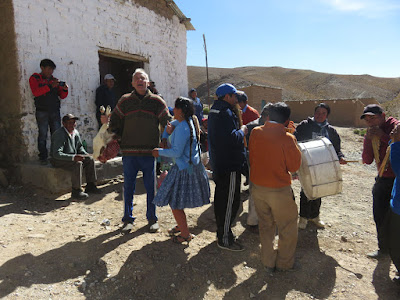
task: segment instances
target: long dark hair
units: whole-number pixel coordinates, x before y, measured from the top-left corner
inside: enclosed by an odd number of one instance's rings
[[[189,164],[192,164],[191,157],[192,152],[193,134],[193,128],[191,124],[190,119],[192,119],[195,127],[196,136],[197,138],[197,142],[199,141],[199,137],[200,133],[199,128],[199,123],[196,116],[194,114],[194,110],[193,101],[187,98],[183,97],[178,97],[175,102],[175,108],[181,109],[184,116],[184,118],[187,122],[189,126],[190,132],[190,151]]]

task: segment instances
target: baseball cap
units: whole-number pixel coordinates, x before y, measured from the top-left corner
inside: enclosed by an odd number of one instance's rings
[[[198,91],[194,88],[192,88],[191,90],[190,88],[189,94],[193,93],[191,92],[196,92]]]
[[[244,91],[242,91],[238,90],[237,93],[238,102],[244,102],[248,100],[248,97]]]
[[[359,118],[362,119],[367,115],[373,115],[382,114],[383,112],[383,111],[382,107],[376,104],[372,104],[365,106],[362,116]]]
[[[104,80],[108,80],[112,79],[112,80],[116,81],[113,75],[111,74],[107,74],[104,76]]]
[[[219,86],[216,91],[217,98],[225,96],[227,94],[232,94],[230,93],[237,94],[237,90],[233,85],[228,83],[224,83]]]
[[[62,122],[64,122],[74,119],[74,120],[78,120],[80,119],[72,114],[68,114],[66,115],[62,118]]]

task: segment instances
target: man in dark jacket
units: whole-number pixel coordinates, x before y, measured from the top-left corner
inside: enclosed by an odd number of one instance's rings
[[[101,105],[102,106],[106,109],[109,105],[113,111],[117,101],[116,95],[114,90],[115,80],[114,76],[111,74],[106,74],[104,78],[104,84],[97,88],[96,91],[96,97],[95,101],[96,107],[96,118],[100,128],[102,125],[100,118],[101,114],[99,109]]]
[[[61,127],[60,106],[60,99],[65,99],[68,95],[68,85],[64,82],[60,81],[52,75],[56,67],[55,63],[49,59],[43,59],[40,64],[41,73],[35,73],[30,77],[29,82],[31,90],[34,96],[36,111],[35,115],[38,126],[38,143],[39,159],[42,165],[46,165],[47,163],[48,152],[47,147],[47,134],[49,127],[51,135],[52,134]]]
[[[347,164],[341,151],[341,141],[337,132],[328,122],[327,118],[330,113],[330,108],[326,103],[321,103],[314,108],[314,117],[304,120],[298,125],[294,134],[299,142],[313,139],[319,136],[328,138],[331,142],[337,154],[340,164]],[[298,227],[301,229],[305,229],[309,220],[313,222],[318,228],[324,228],[325,224],[320,220],[319,213],[320,215],[321,197],[314,200],[309,200],[301,189],[300,198],[300,217]]]
[[[209,144],[210,160],[213,172],[213,178],[216,184],[214,200],[214,209],[217,226],[217,232],[218,246],[223,249],[234,251],[240,251],[244,250],[242,245],[236,242],[233,234],[231,228],[232,223],[235,218],[239,208],[240,198],[241,170],[245,162],[245,158],[244,137],[247,132],[247,127],[244,125],[240,127],[238,116],[239,110],[234,108],[237,104],[236,88],[232,85],[226,83],[219,86],[216,91],[218,99],[214,103],[209,113],[208,124],[208,138]]]

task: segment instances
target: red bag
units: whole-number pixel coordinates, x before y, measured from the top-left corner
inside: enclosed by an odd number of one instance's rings
[[[107,162],[107,160],[111,159],[115,157],[116,157],[119,152],[120,148],[119,144],[117,140],[113,139],[113,140],[109,142],[106,146],[104,150],[102,149],[100,156],[98,158],[99,161],[103,163]]]

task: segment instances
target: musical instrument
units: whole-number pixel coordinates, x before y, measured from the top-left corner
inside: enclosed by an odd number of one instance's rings
[[[332,143],[326,137],[319,137],[316,139],[298,143],[300,149],[302,153],[302,162],[298,174],[300,182],[304,192],[308,199],[313,200],[326,196],[338,194],[342,192],[342,175],[338,157]]]

